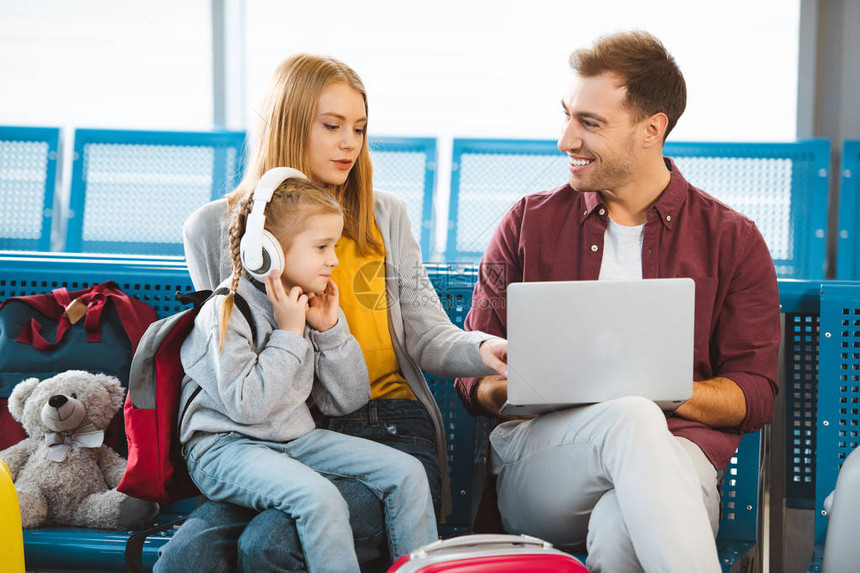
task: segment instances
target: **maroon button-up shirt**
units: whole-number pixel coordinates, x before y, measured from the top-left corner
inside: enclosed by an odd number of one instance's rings
[[[665,160],[672,173],[670,183],[647,213],[642,250],[642,278],[691,277],[696,282],[695,307],[694,381],[723,376],[736,382],[746,397],[747,414],[739,428],[715,429],[704,424],[669,415],[667,422],[671,433],[690,439],[700,447],[718,470],[726,468],[738,445],[741,433],[754,431],[772,420],[777,384],[778,349],[781,337],[778,290],[773,262],[763,238],[753,222],[687,182],[671,160]],[[597,280],[602,260],[608,210],[596,192],[577,192],[567,185],[554,190],[532,194],[521,199],[503,218],[484,253],[470,311],[465,322],[465,328],[506,337],[506,288],[511,282],[582,280]],[[475,399],[475,378],[461,378],[455,382],[462,401],[473,415],[485,414]]]

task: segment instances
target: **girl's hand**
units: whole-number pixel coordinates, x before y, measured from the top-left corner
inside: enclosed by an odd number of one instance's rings
[[[309,325],[318,331],[323,332],[328,330],[336,325],[339,315],[339,292],[333,280],[329,276],[325,291],[320,294],[311,294],[308,298],[309,308],[307,312],[306,318]]]
[[[300,336],[304,335],[304,328],[308,311],[308,298],[299,286],[293,287],[287,294],[279,275],[274,273],[265,277],[265,285],[267,296],[272,305],[275,321],[279,329],[292,332]]]

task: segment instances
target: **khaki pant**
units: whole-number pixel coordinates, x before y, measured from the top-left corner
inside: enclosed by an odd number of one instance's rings
[[[668,572],[720,572],[714,538],[719,518],[718,474],[700,449],[687,440],[675,438],[668,430],[663,412],[651,401],[637,397],[628,397],[593,405],[554,412],[531,420],[504,422],[491,433],[491,468],[498,476],[497,489],[503,525],[509,533],[525,533],[542,538],[565,550],[588,550],[588,569],[594,573],[639,571]]]

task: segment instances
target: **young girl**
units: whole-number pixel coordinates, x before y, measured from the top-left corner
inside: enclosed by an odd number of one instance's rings
[[[333,474],[359,479],[383,498],[391,560],[436,539],[436,526],[430,491],[422,464],[412,456],[374,442],[315,427],[308,403],[309,397],[323,414],[334,416],[350,413],[367,403],[371,389],[362,352],[339,308],[339,291],[330,276],[338,261],[334,248],[343,230],[343,213],[333,196],[312,182],[292,176],[279,184],[265,210],[265,229],[272,234],[283,250],[283,273],[266,275],[264,285],[248,276],[242,266],[240,244],[254,201],[254,192],[241,199],[228,231],[233,274],[221,284],[230,291],[207,302],[196,318],[194,328],[182,346],[181,359],[187,375],[183,383],[182,404],[189,404],[180,427],[180,437],[191,477],[206,496],[260,510],[275,508],[295,519],[309,571],[359,571],[346,503],[332,483],[320,474]],[[237,295],[242,297],[250,308],[256,333],[241,312],[233,312]]]

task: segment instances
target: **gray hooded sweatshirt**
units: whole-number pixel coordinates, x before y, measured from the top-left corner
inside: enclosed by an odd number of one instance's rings
[[[251,327],[237,307],[231,313],[223,347],[219,352],[220,310],[226,297],[222,295],[213,297],[201,309],[195,320],[193,329],[182,345],[180,356],[185,373],[180,403],[183,409],[197,386],[203,388],[190,402],[180,428],[180,439],[183,444],[188,442],[195,432],[211,433],[236,432],[261,440],[284,442],[304,436],[316,427],[307,404],[309,396],[325,415],[347,414],[366,404],[370,395],[368,373],[359,344],[350,333],[342,310],[335,326],[323,333],[306,325],[304,336],[277,328],[271,304],[266,295],[243,277],[236,290],[248,303],[256,329],[256,344],[252,338]],[[229,277],[221,285],[229,288]]]

